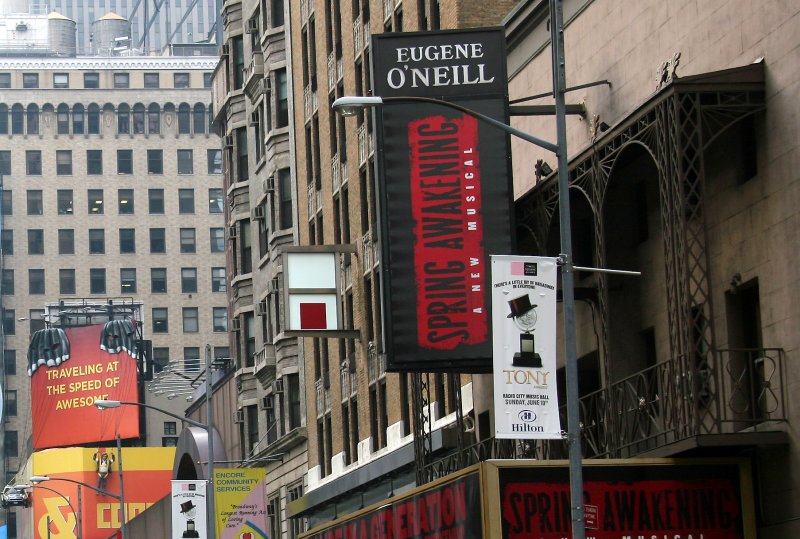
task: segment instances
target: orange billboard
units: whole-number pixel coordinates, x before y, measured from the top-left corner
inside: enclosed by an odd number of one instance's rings
[[[121,527],[122,511],[120,500],[114,497],[120,495],[119,466],[120,460],[116,447],[102,448],[71,448],[44,450],[33,454],[32,475],[46,475],[51,479],[32,488],[32,539],[75,539],[80,536],[86,539],[106,539]],[[170,493],[175,448],[126,448],[122,452],[125,517],[128,522]],[[114,457],[103,488],[114,496],[103,495],[85,486],[80,487],[80,498],[78,494],[79,485],[64,479],[82,482],[97,487],[99,477],[95,454],[108,454]]]
[[[134,323],[129,321],[113,321],[108,323],[64,330],[49,328],[35,332],[28,350],[28,371],[31,378],[33,449],[40,449],[113,440],[118,433],[123,439],[139,437],[139,411],[137,406],[127,406],[101,411],[94,406],[95,401],[101,399],[128,401],[137,401],[137,374],[138,340]]]

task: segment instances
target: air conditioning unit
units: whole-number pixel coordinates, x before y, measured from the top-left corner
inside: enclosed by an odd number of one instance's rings
[[[268,294],[277,294],[279,290],[279,284],[277,276],[276,278],[271,279],[268,284],[268,288],[267,290]]]
[[[247,20],[246,33],[251,34],[258,33],[259,31],[257,18],[252,18]]]
[[[262,80],[261,85],[262,83],[262,92],[263,94],[267,94],[271,93],[271,80],[269,76],[265,76]]]
[[[284,387],[283,378],[278,378],[280,379],[276,379],[273,383],[273,393],[278,394],[282,394],[284,391]]]
[[[239,318],[234,318],[230,320],[230,327],[231,331],[237,332],[241,330],[241,322]]]
[[[251,218],[254,220],[264,220],[266,216],[265,208],[262,204],[254,207],[251,211]]]
[[[265,396],[260,400],[262,410],[273,410],[274,408],[274,400],[272,396]]]
[[[223,141],[225,149],[226,148],[232,148],[234,145],[234,139],[233,135],[229,134],[224,136]]]
[[[225,57],[230,55],[229,45],[228,44],[223,44],[221,48],[221,56]]]
[[[236,225],[233,225],[228,228],[228,238],[232,240],[237,238],[238,234],[238,229]]]
[[[243,424],[245,420],[245,414],[244,410],[236,410],[233,415],[234,417],[234,423],[237,424]]]
[[[275,190],[275,177],[274,175],[270,175],[270,176],[266,178],[264,188],[265,192],[274,192]]]
[[[251,112],[249,125],[250,126],[255,126],[259,124],[260,120],[259,115],[257,111]]]
[[[267,304],[266,300],[262,300],[257,303],[255,307],[255,312],[256,316],[266,316],[268,313]]]

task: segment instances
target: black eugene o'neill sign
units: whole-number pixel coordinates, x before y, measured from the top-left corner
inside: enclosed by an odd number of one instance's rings
[[[386,103],[378,112],[379,184],[384,286],[383,291],[384,327],[389,371],[433,371],[490,372],[492,352],[489,273],[489,254],[511,254],[513,241],[509,137],[502,131],[467,114],[440,105],[398,100]],[[382,97],[430,97],[450,101],[508,123],[508,101],[504,34],[500,28],[453,31],[373,35],[373,93]]]

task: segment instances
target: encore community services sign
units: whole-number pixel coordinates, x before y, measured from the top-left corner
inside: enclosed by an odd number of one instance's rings
[[[39,449],[114,440],[118,433],[122,439],[139,437],[139,423],[138,406],[123,406],[115,409],[99,410],[93,404],[97,400],[137,401],[137,360],[138,354],[135,328],[132,322],[117,321],[65,330],[50,328],[34,332],[28,352],[31,385],[33,448]]]
[[[516,461],[488,461],[468,468],[443,479],[309,531],[302,539],[406,539],[419,538],[452,539],[566,539],[571,537],[571,509],[569,495],[569,475],[567,462]],[[584,490],[586,539],[756,539],[750,468],[744,460],[707,460],[638,459],[634,461],[584,461]]]
[[[506,133],[455,109],[407,100],[390,101],[378,110],[379,184],[382,259],[384,274],[383,305],[388,370],[398,371],[420,370],[430,371],[490,372],[492,352],[490,309],[489,254],[510,254],[512,247],[510,151]],[[505,41],[501,28],[456,31],[373,35],[373,88],[380,97],[430,97],[450,101],[507,123],[508,113]]]

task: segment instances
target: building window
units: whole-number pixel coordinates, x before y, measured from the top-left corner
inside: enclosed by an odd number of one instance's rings
[[[151,293],[167,293],[167,268],[151,268]]]
[[[41,190],[29,190],[26,192],[27,202],[27,215],[43,215],[43,195]]]
[[[74,269],[59,269],[59,290],[60,294],[76,294],[76,275]]]
[[[154,369],[156,373],[161,372],[167,367],[170,361],[170,353],[168,347],[153,347],[153,359]]]
[[[128,175],[133,173],[133,151],[129,149],[123,150],[117,150],[117,174],[124,174]]]
[[[247,442],[248,451],[248,455],[253,455],[259,441],[258,418],[258,406],[245,406],[246,414],[248,439]]]
[[[194,228],[180,228],[180,253],[196,253],[196,232]]]
[[[72,215],[74,209],[73,196],[73,192],[71,189],[67,190],[58,189],[57,192],[57,210],[59,215]]]
[[[147,150],[148,174],[163,174],[163,150]]]
[[[13,214],[13,209],[12,190],[8,189],[4,189],[2,193],[2,212],[3,216],[8,216]]]
[[[195,212],[194,197],[194,189],[178,189],[179,199],[179,214],[192,214]]]
[[[276,70],[276,84],[277,88],[276,97],[276,127],[280,128],[288,126],[289,119],[288,96],[287,74],[285,69]]]
[[[62,104],[58,106],[56,114],[56,130],[57,134],[70,134],[70,112],[69,108],[66,104]]]
[[[130,88],[130,78],[128,73],[114,73],[113,78],[113,84],[114,88],[119,89]]]
[[[105,254],[104,229],[89,229],[89,254]]]
[[[299,376],[298,374],[289,374],[285,376],[285,390],[287,394],[286,398],[288,402],[288,418],[289,431],[301,427],[301,412],[300,405],[301,397],[300,393]]]
[[[100,134],[100,110],[98,105],[93,103],[89,105],[87,114],[88,134]]]
[[[182,293],[188,294],[197,292],[197,268],[181,268],[181,287]]]
[[[143,104],[138,103],[134,105],[132,117],[133,117],[133,134],[144,134],[145,128],[145,109]]]
[[[87,150],[86,154],[87,164],[87,175],[102,175],[103,171],[102,154],[102,150]]]
[[[219,253],[224,252],[225,248],[224,243],[224,228],[210,228],[210,249],[212,253],[215,252]]]
[[[165,421],[164,424],[164,432],[163,432],[165,436],[173,436],[177,435],[177,422],[173,421]]]
[[[59,254],[74,254],[74,229],[58,229],[58,240]]]
[[[73,106],[72,112],[73,134],[84,134],[85,128],[85,124],[84,122],[85,110],[82,104],[77,104]]]
[[[14,254],[13,230],[5,229],[0,232],[0,255],[5,256],[9,256]]]
[[[203,73],[203,87],[206,88],[212,88],[213,74],[211,73],[205,72],[207,73]]]
[[[7,309],[3,308],[2,311],[3,318],[2,322],[3,326],[3,332],[7,335],[15,335],[15,322],[16,318],[14,309]]]
[[[89,189],[87,193],[88,199],[88,205],[89,215],[100,215],[104,214],[104,194],[102,189]]]
[[[164,228],[151,228],[149,232],[150,234],[150,252],[155,254],[166,253],[166,236]]]
[[[187,371],[200,372],[200,347],[185,347],[183,355],[184,355],[184,369]]]
[[[174,88],[190,88],[190,77],[189,73],[174,73]]]
[[[1,275],[0,288],[0,293],[3,295],[14,295],[15,290],[14,269],[2,269]]]
[[[11,88],[11,74],[9,73],[0,73],[0,88]]]
[[[30,176],[38,176],[42,175],[42,166],[41,151],[37,150],[26,150],[26,174]]]
[[[120,104],[117,111],[117,134],[130,134],[130,107],[126,104]]]
[[[99,73],[84,73],[84,88],[89,89],[95,89],[99,88]]]
[[[69,150],[57,150],[56,153],[56,171],[57,175],[72,175],[72,152]]]
[[[183,103],[179,105],[177,114],[178,126],[178,134],[191,134],[191,124],[190,110],[189,104]]]
[[[134,215],[134,189],[118,189],[118,213],[121,215]]]
[[[269,537],[275,537],[273,538],[281,537],[282,532],[281,529],[281,515],[280,498],[277,492],[275,495],[269,498],[267,511],[269,522],[268,521],[269,531]]]
[[[16,375],[16,350],[3,349],[4,368],[6,376],[12,375]]]
[[[195,134],[204,134],[206,131],[206,125],[207,121],[206,110],[205,106],[201,104],[196,104],[193,109],[193,125]]]
[[[106,270],[103,268],[90,268],[90,294],[106,294]]]
[[[296,539],[304,532],[306,527],[304,518],[295,518],[290,519],[289,528],[289,539]],[[303,484],[301,482],[294,485],[289,486],[287,490],[287,501],[292,502],[303,497]]]
[[[132,254],[136,252],[135,241],[135,229],[131,228],[124,229],[119,229],[119,248],[120,254]]]
[[[241,182],[245,181],[249,178],[248,155],[248,151],[247,132],[245,128],[239,128],[235,130],[236,142],[237,172],[236,181]]]
[[[222,174],[222,153],[220,149],[207,149],[207,170],[208,174]]]
[[[29,290],[29,294],[34,295],[45,294],[45,269],[28,269]]]
[[[39,73],[23,73],[23,88],[32,89],[39,88]]]
[[[153,103],[148,107],[147,118],[147,124],[148,134],[160,134],[160,109],[158,104]]]
[[[219,214],[223,213],[224,209],[223,189],[219,188],[211,188],[208,190],[209,196],[209,214]]]
[[[164,200],[164,189],[148,189],[148,194],[149,214],[164,214],[165,209]]]
[[[279,225],[281,230],[292,228],[293,224],[292,204],[291,183],[291,174],[289,169],[281,169],[278,171]]]
[[[0,175],[11,175],[11,152],[6,150],[4,151],[0,151]]]
[[[198,308],[194,307],[184,307],[182,312],[183,326],[183,333],[195,333],[199,332],[199,312]]]
[[[27,108],[27,134],[31,135],[35,134],[39,134],[39,110],[38,105],[34,104],[29,104]]]
[[[152,315],[153,333],[168,333],[168,308],[152,308]]]
[[[159,73],[144,73],[144,88],[159,88]]]
[[[136,280],[136,268],[120,268],[121,294],[126,295],[136,293],[137,289]]]
[[[24,110],[21,104],[16,104],[12,106],[11,113],[11,126],[12,134],[23,134],[24,130]]]
[[[211,276],[212,280],[211,285],[211,292],[226,292],[226,271],[224,267],[215,267],[211,269]]]
[[[213,331],[218,332],[227,332],[227,309],[224,307],[213,307]]]
[[[177,152],[177,162],[178,174],[184,175],[188,175],[193,174],[193,151],[190,149],[178,149]]]
[[[40,255],[44,254],[44,229],[28,229],[28,255]]]
[[[233,89],[236,90],[242,88],[244,80],[244,70],[245,64],[243,40],[242,36],[232,38],[233,60],[233,66],[232,64],[233,71],[232,75]]]
[[[5,430],[4,435],[4,456],[7,458],[13,458],[17,457],[19,453],[18,432],[11,430]],[[15,514],[10,512],[8,513]]]

